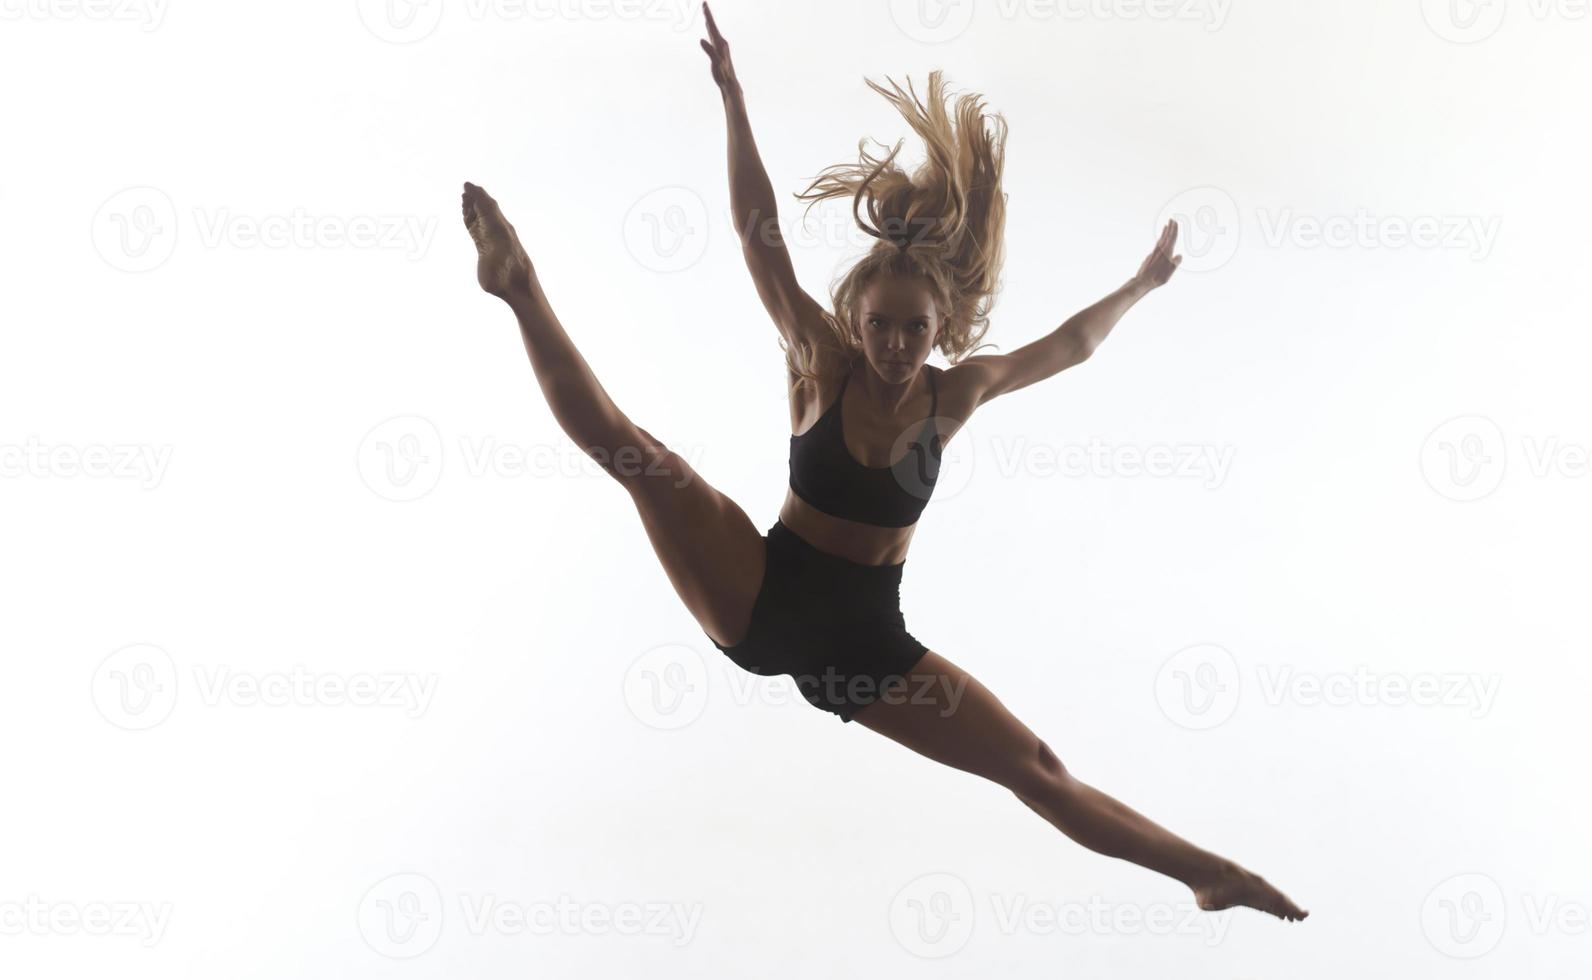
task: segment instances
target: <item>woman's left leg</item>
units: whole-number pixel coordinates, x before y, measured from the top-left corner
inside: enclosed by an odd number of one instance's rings
[[[1307,914],[1262,878],[1226,859],[1191,844],[1118,801],[1073,777],[1045,742],[1026,727],[981,682],[930,650],[906,678],[908,682],[854,714],[854,721],[938,762],[986,778],[1012,791],[1024,803],[1072,839],[1097,852],[1133,862],[1179,880],[1191,888],[1201,909],[1213,910],[1244,905],[1288,919],[1303,919]]]

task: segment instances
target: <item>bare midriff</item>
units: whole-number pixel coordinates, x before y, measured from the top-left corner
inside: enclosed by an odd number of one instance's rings
[[[817,549],[860,564],[871,565],[890,565],[904,562],[916,524],[900,527],[886,527],[838,518],[818,510],[799,497],[787,485],[787,495],[779,515],[780,521]]]

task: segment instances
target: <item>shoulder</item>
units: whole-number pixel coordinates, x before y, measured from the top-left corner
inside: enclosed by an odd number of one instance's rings
[[[938,402],[937,415],[952,420],[959,425],[965,422],[981,402],[983,392],[987,390],[989,383],[988,367],[974,363],[978,358],[971,358],[942,369],[928,365],[935,373],[934,377]]]

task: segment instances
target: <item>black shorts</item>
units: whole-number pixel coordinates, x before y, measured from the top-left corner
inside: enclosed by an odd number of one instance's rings
[[[764,576],[754,602],[749,630],[742,641],[728,648],[708,639],[740,667],[757,675],[790,675],[807,701],[849,723],[859,710],[893,687],[892,679],[908,673],[929,649],[907,632],[899,604],[899,588],[905,561],[891,565],[864,565],[817,549],[779,520],[764,534],[767,556]]]

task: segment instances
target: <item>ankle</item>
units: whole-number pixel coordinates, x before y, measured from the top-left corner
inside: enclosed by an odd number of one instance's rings
[[[499,295],[523,323],[528,318],[547,317],[551,312],[531,274],[527,273],[523,276],[517,276],[510,282],[507,291]]]
[[[1194,888],[1210,886],[1215,884],[1237,880],[1245,874],[1244,869],[1234,862],[1213,854],[1210,860],[1204,863],[1202,867],[1184,883]]]

